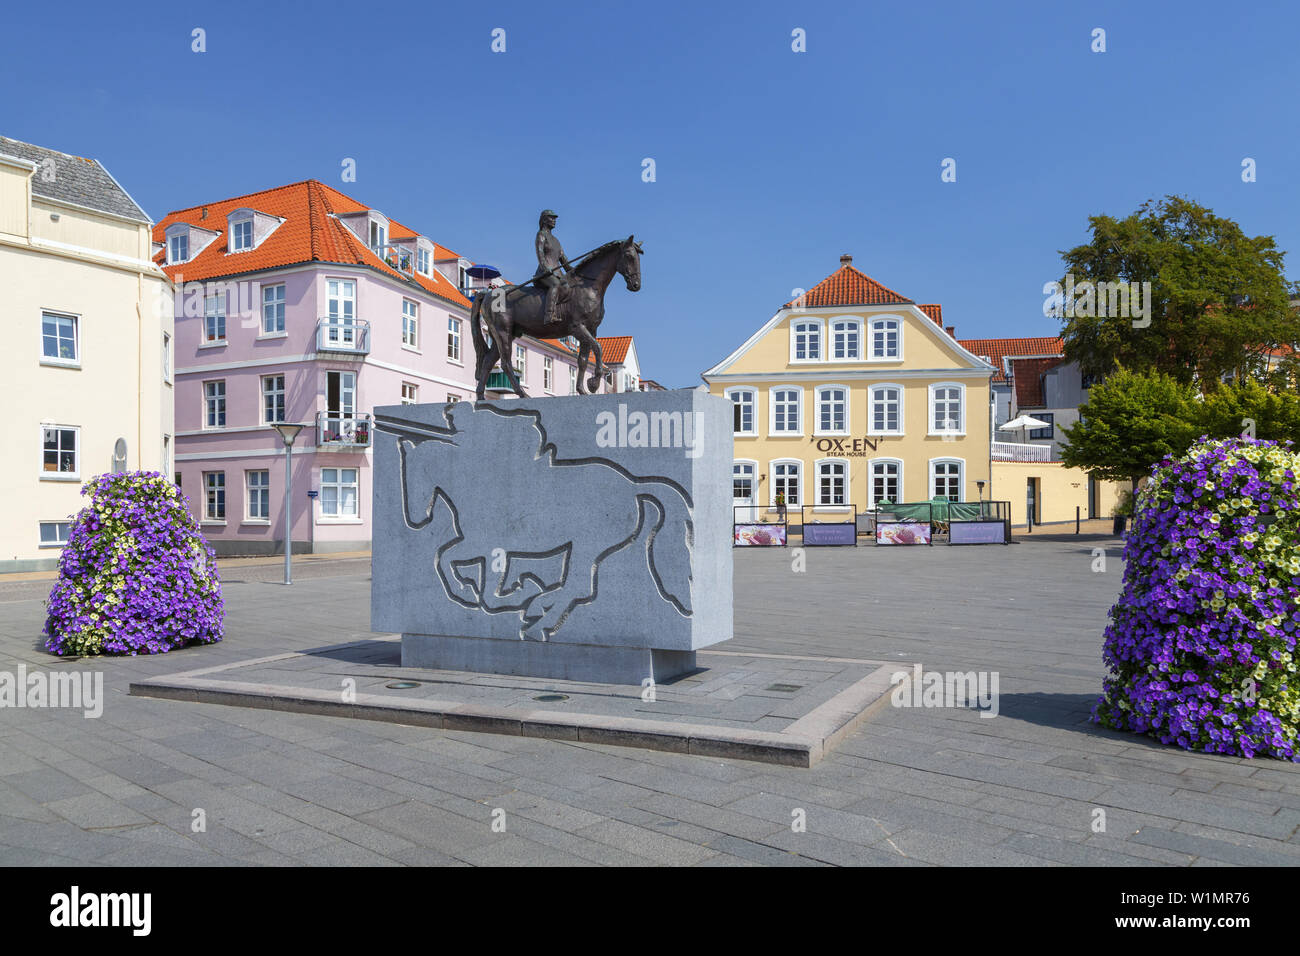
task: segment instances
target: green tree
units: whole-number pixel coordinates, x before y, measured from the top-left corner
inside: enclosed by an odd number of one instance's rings
[[[1293,392],[1270,392],[1256,382],[1247,379],[1218,389],[1193,408],[1193,420],[1199,434],[1205,434],[1212,438],[1224,438],[1245,434],[1259,439],[1280,440],[1288,439],[1300,445],[1300,397]]]
[[[1065,357],[1078,361],[1084,375],[1105,376],[1118,367],[1167,373],[1183,383],[1198,382],[1205,391],[1215,390],[1224,375],[1260,376],[1263,351],[1273,346],[1300,342],[1300,317],[1289,307],[1289,286],[1282,272],[1284,255],[1271,236],[1247,236],[1237,223],[1183,197],[1171,196],[1148,202],[1123,220],[1104,215],[1090,217],[1091,241],[1061,253],[1067,277],[1074,288],[1088,290],[1102,283],[1125,283],[1125,291],[1150,283],[1150,294],[1139,297],[1144,317],[1116,313],[1116,301],[1104,295],[1086,296],[1078,290],[1062,316]]]
[[[1120,370],[1089,390],[1088,400],[1080,409],[1080,422],[1063,428],[1069,443],[1062,448],[1062,460],[1068,467],[1079,467],[1102,480],[1131,481],[1135,487],[1139,479],[1149,474],[1151,467],[1167,455],[1180,455],[1188,449],[1197,435],[1194,419],[1195,390],[1167,374]]]

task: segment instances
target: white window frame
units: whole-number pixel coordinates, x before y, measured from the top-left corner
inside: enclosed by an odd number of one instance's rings
[[[788,494],[786,503],[787,509],[800,509],[806,502],[805,464],[801,459],[789,458],[781,458],[769,461],[769,507],[776,508],[776,496],[778,491],[776,470],[777,466],[795,466],[797,470],[797,482],[799,501],[794,503],[790,502]]]
[[[405,350],[419,351],[419,304],[413,300],[402,298],[402,345]]]
[[[432,251],[425,246],[417,244],[416,255],[416,271],[420,274],[429,277],[432,269]]]
[[[320,495],[318,499],[320,511],[320,521],[326,523],[360,523],[360,469],[356,467],[321,468]],[[339,510],[331,514],[325,510],[327,487],[337,491],[336,505],[341,506],[344,500],[344,490],[349,487],[354,487],[355,491],[353,498],[355,510],[352,514]],[[356,476],[352,482],[345,481],[343,477],[345,472],[351,472]],[[336,475],[335,481],[327,480],[326,474],[333,471]]]
[[[513,367],[521,385],[527,385],[527,361],[528,353],[526,348],[519,343],[515,343],[514,348]]]
[[[877,502],[874,482],[876,464],[892,464],[897,466],[897,495],[893,500],[893,504],[898,504],[905,497],[904,472],[905,466],[902,459],[887,457],[877,457],[868,460],[867,488],[868,504],[868,509],[875,509]]]
[[[760,488],[760,473],[757,460],[745,459],[733,459],[733,495],[732,499],[733,513],[735,507],[758,507]],[[750,496],[747,501],[738,500],[735,496],[734,487],[736,476],[735,467],[744,465],[752,468]]]
[[[814,462],[813,472],[814,488],[814,509],[821,511],[844,512],[851,511],[853,507],[851,483],[851,462],[846,458],[829,457],[820,459]],[[844,502],[840,504],[829,503],[823,500],[822,485],[822,465],[837,464],[844,466],[843,485],[843,492]]]
[[[804,397],[805,389],[799,385],[788,383],[769,387],[769,436],[776,437],[802,437],[804,433]],[[778,429],[776,425],[776,414],[777,406],[776,393],[786,391],[793,391],[796,396],[795,407],[798,429]]]
[[[825,326],[823,320],[802,315],[791,318],[789,329],[789,364],[818,364],[824,362],[826,353],[825,344]],[[798,335],[807,333],[799,333],[799,327],[804,325],[815,326],[815,332],[817,344],[817,357],[797,358]]]
[[[47,549],[62,548],[66,546],[70,537],[71,519],[56,520],[38,521],[38,548]],[[46,526],[55,526],[55,540],[46,542],[41,536],[41,530]],[[62,531],[62,537],[58,536],[60,527]]]
[[[282,372],[261,376],[261,423],[265,425],[274,424],[287,421],[287,375]],[[271,419],[267,417],[268,412],[267,403],[268,398],[273,398],[278,394],[280,400],[279,404],[284,417],[277,419]],[[278,389],[273,386],[276,379],[280,379],[281,384]],[[271,387],[268,390],[268,383]]]
[[[42,308],[41,313],[40,352],[40,364],[69,368],[82,368],[82,353],[80,337],[81,321],[81,315],[77,313],[72,313]],[[71,319],[73,327],[73,341],[74,357],[70,359],[45,355],[45,341],[44,324],[47,316],[57,319]],[[61,341],[56,330],[56,345]]]
[[[246,469],[245,474],[245,506],[244,523],[255,524],[270,524],[270,506],[271,502],[270,487],[270,469]],[[265,507],[266,515],[254,515],[252,506],[256,495],[261,496]],[[260,483],[255,486],[252,482],[253,475],[260,475],[265,476],[265,483]]]
[[[966,402],[965,385],[958,382],[939,382],[928,385],[928,409],[927,413],[928,429],[928,436],[960,437],[965,437],[966,413]],[[939,389],[957,389],[958,415],[956,429],[940,429],[936,427],[936,408],[937,398],[936,394]]]
[[[287,335],[287,291],[285,283],[270,284],[262,287],[262,310],[260,332],[260,337],[274,337]],[[268,306],[272,308],[272,314],[276,327],[268,329]],[[273,297],[268,301],[268,293],[272,293]]]
[[[81,426],[50,423],[42,423],[39,427],[40,470],[39,477],[47,481],[79,481],[81,476],[80,468],[82,455],[80,438]],[[74,469],[70,471],[45,471],[45,429],[53,429],[59,432],[71,431],[73,435],[73,444],[72,449]],[[56,454],[56,468],[58,464],[57,457],[64,451],[60,442]]]
[[[401,397],[400,404],[407,405],[411,405],[418,404],[418,384],[405,381],[401,383]]]
[[[553,392],[554,388],[554,362],[552,356],[543,356],[543,387],[545,392]]]
[[[929,493],[928,497],[932,499],[936,496],[936,466],[942,464],[954,464],[958,465],[957,478],[957,501],[963,500],[966,483],[966,464],[964,459],[950,456],[929,459],[928,467],[928,487]]]
[[[173,385],[172,366],[172,337],[170,333],[164,332],[162,334],[163,339],[162,344],[163,380],[165,384]]]
[[[203,402],[202,415],[202,430],[218,430],[226,428],[228,419],[226,380],[207,380],[202,383],[202,398]],[[212,416],[224,419],[217,424],[208,424],[209,420],[210,403],[215,400],[219,400],[219,416]],[[221,385],[220,395],[214,396],[209,396],[208,385]]]
[[[874,316],[870,320],[867,327],[867,346],[865,352],[868,361],[894,363],[904,361],[904,331],[906,324],[903,316],[890,314]],[[878,355],[876,351],[875,338],[877,325],[892,322],[896,323],[897,339],[897,356],[886,356]]]
[[[453,315],[448,315],[448,353],[447,358],[450,363],[463,366],[462,355],[462,333],[463,323],[461,319]]]
[[[453,393],[447,393],[446,400],[447,404],[454,404],[462,401],[463,400],[461,395]]]
[[[852,391],[849,386],[843,384],[829,383],[814,387],[814,436],[844,436],[852,434],[851,413],[851,407]],[[823,403],[822,393],[830,389],[839,389],[844,391],[844,427],[840,429],[823,429],[821,412]]]
[[[840,316],[829,319],[827,323],[828,336],[827,362],[859,362],[863,360],[865,350],[864,325],[862,318],[854,316]],[[857,340],[857,347],[856,354],[839,357],[835,356],[837,331],[836,326],[842,324],[853,325]]]
[[[203,517],[201,524],[223,525],[227,523],[226,515],[228,511],[228,497],[225,479],[225,471],[202,471]],[[212,511],[213,502],[210,496],[210,491],[219,490],[221,494],[221,516],[213,516]],[[209,477],[220,476],[220,489],[210,487]]]
[[[758,388],[751,386],[735,386],[724,391],[725,397],[735,405],[742,404],[735,401],[734,395],[741,393],[746,393],[751,396],[752,409],[750,418],[751,426],[749,430],[734,430],[735,412],[733,408],[733,436],[758,437]]]
[[[902,384],[890,382],[870,384],[868,392],[868,410],[867,435],[905,435],[905,399],[906,393]],[[896,389],[898,393],[898,429],[877,429],[875,424],[876,420],[875,411],[877,400],[876,395],[879,390],[888,388]]]
[[[204,320],[202,345],[207,346],[223,345],[227,343],[227,333],[226,294],[224,290],[216,293],[204,293]],[[215,317],[220,317],[220,335],[214,338],[209,338],[209,319]],[[215,304],[217,308],[213,311],[208,310],[211,304]]]
[[[189,230],[181,230],[167,237],[167,261],[169,265],[187,262],[190,258],[189,247]],[[177,254],[178,246],[182,241],[185,246],[185,253],[183,257]]]
[[[253,215],[245,215],[237,218],[229,222],[230,240],[228,251],[231,255],[252,250],[255,244]],[[247,229],[247,243],[236,245],[237,238],[245,225]]]
[[[576,366],[568,365],[569,371],[570,389],[569,394],[572,395],[578,394],[577,383],[577,370]]]

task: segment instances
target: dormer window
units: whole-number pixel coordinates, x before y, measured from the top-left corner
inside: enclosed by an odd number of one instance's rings
[[[253,248],[253,221],[251,217],[236,221],[230,223],[230,252],[240,252],[249,250]]]
[[[372,219],[369,224],[369,246],[375,253],[381,255],[384,248],[387,244],[387,233],[386,226],[382,223]]]
[[[168,264],[174,264],[186,262],[189,258],[189,238],[188,233],[182,232],[169,237],[168,244]]]
[[[430,276],[432,269],[432,254],[430,250],[423,246],[417,247],[416,266],[418,272],[423,275]]]

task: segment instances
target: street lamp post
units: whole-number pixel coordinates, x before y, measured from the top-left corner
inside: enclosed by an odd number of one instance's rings
[[[306,426],[302,424],[282,422],[272,425],[285,443],[285,484],[283,508],[284,516],[284,585],[291,585],[291,457],[293,444],[300,431]]]

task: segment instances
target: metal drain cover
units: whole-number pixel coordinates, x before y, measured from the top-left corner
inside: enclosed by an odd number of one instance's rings
[[[568,695],[556,693],[549,693],[534,696],[534,700],[545,702],[557,702],[569,699]]]
[[[419,682],[409,681],[397,681],[384,685],[390,689],[412,689],[420,686]]]
[[[804,685],[797,685],[786,683],[775,683],[767,687],[766,690],[774,692],[789,693],[793,693],[801,689]]]

